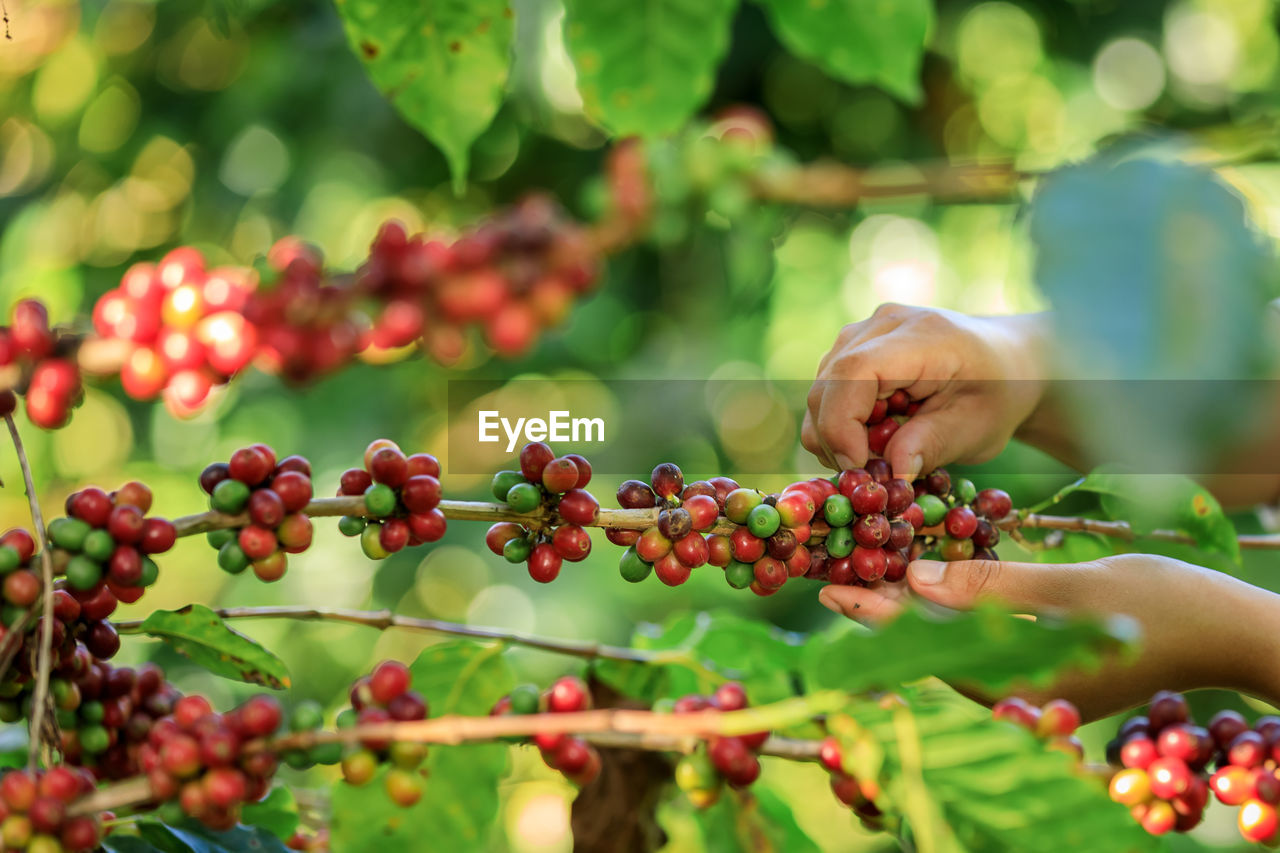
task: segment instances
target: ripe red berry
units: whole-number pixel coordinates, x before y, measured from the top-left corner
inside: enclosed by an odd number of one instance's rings
[[[1205,730],[1184,723],[1167,726],[1159,734],[1156,741],[1157,751],[1163,756],[1178,758],[1190,764],[1195,764],[1202,747],[1201,733]]]
[[[1249,725],[1243,716],[1239,712],[1229,709],[1224,709],[1213,716],[1209,723],[1208,728],[1213,739],[1218,748],[1225,751],[1236,737],[1249,729]]]
[[[499,556],[503,556],[503,548],[507,542],[514,538],[525,536],[524,528],[520,525],[512,522],[498,522],[491,526],[486,534],[485,542],[490,551]]]
[[[1185,792],[1190,788],[1193,775],[1186,763],[1179,758],[1161,757],[1152,762],[1147,769],[1151,784],[1152,793],[1160,799],[1171,800]]]
[[[588,492],[579,488],[572,488],[563,495],[557,506],[557,511],[566,522],[580,526],[587,526],[595,521],[599,509],[599,505],[595,498]]]
[[[1071,702],[1061,699],[1052,699],[1041,708],[1041,715],[1036,728],[1037,733],[1042,737],[1061,736],[1072,735],[1081,724],[1081,716],[1079,710]]]
[[[200,753],[198,743],[192,736],[180,734],[167,740],[160,746],[160,761],[165,771],[175,777],[181,779],[193,776],[200,770]]]
[[[546,698],[548,711],[554,713],[576,712],[586,710],[590,707],[590,692],[586,683],[581,679],[575,676],[563,676],[556,681],[547,692]]]
[[[1149,707],[1148,716],[1150,731],[1155,735],[1166,726],[1187,721],[1190,714],[1189,707],[1184,697],[1178,693],[1163,690],[1158,692],[1153,697]]]
[[[654,573],[663,584],[674,587],[685,583],[691,575],[691,567],[682,562],[678,556],[673,551],[658,559],[654,564]]]
[[[969,539],[977,529],[978,519],[972,510],[967,507],[957,506],[948,510],[944,519],[944,526],[948,535],[955,539]]]
[[[843,773],[842,752],[839,743],[834,737],[828,736],[820,743],[820,761],[830,772]]]
[[[671,463],[659,463],[651,473],[651,485],[654,492],[661,497],[668,498],[676,496],[683,490],[684,484],[683,474],[679,467]]]
[[[277,540],[273,530],[257,525],[250,525],[241,529],[238,535],[238,544],[250,560],[258,560],[266,558],[277,550]]]
[[[1235,806],[1241,804],[1251,797],[1254,791],[1252,772],[1248,769],[1229,764],[1217,770],[1210,778],[1209,785],[1218,800],[1227,805]]]
[[[886,488],[877,482],[872,481],[860,485],[854,489],[850,498],[854,511],[860,515],[866,515],[884,512],[887,506],[888,494]]]
[[[47,796],[40,796],[34,801],[27,815],[34,829],[38,832],[50,834],[56,834],[60,829],[62,824],[66,817],[67,804],[59,799]]]
[[[555,458],[554,453],[549,446],[541,442],[533,442],[525,445],[520,452],[520,464],[521,472],[527,481],[534,483],[541,483],[543,471],[549,462]]]
[[[857,544],[865,548],[879,548],[889,541],[892,530],[891,525],[884,515],[878,513],[869,515],[864,515],[855,522],[852,528],[853,537]]]
[[[1156,742],[1144,735],[1129,738],[1121,747],[1120,752],[1121,763],[1127,768],[1145,769],[1160,756]]]
[[[781,562],[771,557],[763,556],[753,563],[753,570],[756,583],[767,589],[776,589],[781,587],[789,576],[789,572]]]
[[[890,419],[885,419],[879,423],[869,427],[867,431],[868,447],[872,453],[882,455],[887,447],[888,442],[900,427],[897,421]]]
[[[750,764],[755,758],[748,749],[742,739],[737,737],[718,737],[711,740],[708,747],[708,756],[717,771],[730,780],[748,775],[750,771]]]
[[[372,478],[366,470],[357,468],[352,468],[346,470],[340,477],[340,494],[350,496],[362,495],[372,483]]]
[[[286,515],[276,530],[276,537],[283,550],[287,553],[299,553],[305,550],[310,546],[313,536],[313,524],[305,514],[299,513]]]
[[[567,737],[559,743],[551,754],[547,756],[548,764],[566,774],[576,774],[585,769],[590,762],[592,748],[584,741],[578,738]]]
[[[398,721],[408,721],[425,719],[427,715],[427,705],[422,696],[413,690],[408,690],[394,698],[387,704],[387,712],[391,719]]]
[[[106,527],[112,508],[111,500],[102,489],[95,487],[88,487],[76,493],[72,498],[68,507],[69,513],[96,528]]]
[[[264,737],[273,733],[279,727],[282,717],[282,713],[279,703],[272,697],[262,694],[251,697],[241,706],[237,717],[242,735],[249,738]]]
[[[238,449],[233,453],[229,461],[229,472],[231,477],[252,487],[258,485],[270,476],[274,468],[274,460],[261,450],[255,446]]]
[[[1227,751],[1227,758],[1231,764],[1247,768],[1259,766],[1267,759],[1268,752],[1264,738],[1255,731],[1246,731],[1237,736],[1231,743]]]
[[[128,504],[115,506],[111,511],[108,518],[107,529],[118,542],[126,544],[133,544],[139,541],[142,535],[145,523],[143,513],[138,507]]]
[[[990,488],[979,491],[973,502],[972,507],[975,513],[980,517],[995,521],[1002,519],[1012,511],[1012,501],[1009,495],[1002,490]]]
[[[176,543],[176,531],[172,523],[165,519],[159,518],[144,519],[142,534],[138,542],[138,549],[145,554],[154,554],[167,552]]]
[[[859,545],[855,547],[850,557],[854,573],[864,582],[871,583],[879,580],[884,577],[888,567],[887,556],[883,548],[867,548]]]
[[[1244,803],[1238,815],[1238,827],[1241,834],[1248,841],[1258,843],[1270,843],[1277,835],[1278,821],[1276,807],[1258,800],[1249,800]]]
[[[754,563],[765,555],[765,540],[755,536],[745,527],[738,527],[729,535],[734,559],[746,563]]]
[[[433,455],[425,453],[416,453],[407,456],[408,474],[411,477],[423,475],[439,478],[441,470],[438,460]]]
[[[136,586],[141,582],[143,573],[142,557],[136,548],[126,545],[119,545],[113,552],[108,565],[108,576],[109,580],[122,586]]]
[[[554,580],[559,574],[562,564],[562,558],[550,543],[540,543],[534,547],[529,557],[527,565],[530,577],[540,583],[548,583]]]
[[[579,475],[576,465],[569,458],[561,457],[553,459],[544,466],[540,481],[551,494],[560,494],[575,488]]]
[[[274,528],[279,525],[286,513],[285,505],[279,495],[273,489],[267,488],[253,490],[250,496],[247,507],[250,518],[253,523],[265,528]]]
[[[578,470],[579,474],[578,479],[574,485],[575,489],[585,489],[592,477],[592,468],[588,460],[580,454],[567,454],[565,458],[573,462]]]
[[[12,812],[27,812],[38,796],[37,783],[29,773],[21,770],[9,770],[0,779],[0,798]]]
[[[780,521],[783,527],[796,528],[810,523],[816,511],[816,505],[812,495],[808,491],[797,490],[784,492],[779,498],[775,506],[779,514]],[[688,508],[688,502],[684,505]]]
[[[19,563],[25,563],[31,559],[35,552],[35,541],[29,532],[20,528],[14,528],[5,532],[0,538],[0,545],[13,548],[19,554]]]
[[[649,485],[637,480],[627,480],[620,485],[615,496],[620,507],[627,508],[649,508],[655,506],[656,502],[655,496]]]
[[[393,660],[387,660],[378,664],[371,673],[369,683],[370,690],[373,701],[385,706],[394,698],[404,693],[409,687],[411,680],[410,672],[404,664]]]
[[[445,534],[447,527],[447,520],[438,507],[426,513],[412,513],[407,518],[412,537],[422,542],[432,542],[437,541]]]
[[[1041,713],[1039,708],[1031,705],[1025,700],[1019,697],[1013,696],[998,701],[992,709],[994,719],[1010,721],[1030,731],[1036,731]]]
[[[246,777],[241,771],[228,767],[217,767],[208,771],[202,779],[206,800],[217,808],[228,809],[244,801],[248,792],[248,785]]]
[[[17,570],[5,577],[3,584],[3,596],[10,603],[22,608],[30,607],[39,599],[43,586],[41,578],[29,570]]]
[[[589,555],[591,548],[591,538],[584,529],[575,525],[570,524],[557,527],[552,537],[552,544],[556,551],[563,559],[573,562],[581,561]]]
[[[748,703],[745,690],[739,682],[726,682],[717,688],[711,699],[711,703],[721,711],[736,711],[747,707]]]
[[[313,495],[313,486],[309,476],[296,470],[286,470],[276,475],[271,482],[271,490],[278,495],[286,513],[295,513],[301,511],[310,501]],[[253,513],[252,496],[250,502],[250,513]]]
[[[379,529],[378,540],[383,550],[389,553],[395,553],[408,546],[412,530],[408,521],[400,518],[389,518],[384,521]]]
[[[407,510],[412,513],[425,513],[435,509],[441,500],[442,490],[440,482],[435,476],[427,475],[415,475],[408,478],[404,483],[401,493],[401,500]]]
[[[396,488],[402,487],[408,477],[408,466],[407,457],[396,447],[382,447],[375,451],[370,458],[368,470],[374,482],[381,483]]]

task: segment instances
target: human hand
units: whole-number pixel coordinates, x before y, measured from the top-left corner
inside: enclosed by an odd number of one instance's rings
[[[981,599],[994,598],[1018,610],[1032,613],[1130,617],[1141,627],[1140,653],[1135,661],[1110,660],[1098,672],[1069,671],[1047,690],[1017,691],[1037,703],[1056,697],[1072,700],[1087,718],[1100,717],[1140,704],[1159,689],[1184,690],[1207,687],[1237,688],[1276,703],[1280,695],[1280,597],[1221,573],[1162,556],[1125,554],[1077,564],[1045,564],[996,561],[912,562],[905,583],[860,587],[828,585],[820,592],[820,601],[831,610],[872,626],[892,619],[915,597],[952,609],[968,609]]]
[[[868,319],[845,327],[821,363],[810,393],[802,433],[803,445],[834,469],[862,467],[870,454],[865,423],[876,401],[899,389],[924,404],[890,439],[884,453],[896,476],[912,481],[917,475],[954,461],[982,462],[998,454],[1038,404],[1042,391],[1041,319],[1037,316],[972,317],[950,311],[884,304]]]

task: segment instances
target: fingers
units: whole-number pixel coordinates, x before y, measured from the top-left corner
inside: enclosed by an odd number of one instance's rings
[[[893,468],[894,476],[912,481],[917,476],[970,455],[982,442],[982,433],[987,424],[976,398],[961,395],[950,397],[933,406],[927,405],[900,427],[889,440],[884,456]]]
[[[831,453],[840,469],[854,468],[865,464],[869,454],[868,440],[865,422],[873,407],[877,396],[878,382],[872,377],[862,377],[857,379],[828,381],[823,391],[821,402],[814,416],[817,438]]]
[[[916,594],[940,605],[955,609],[970,609],[980,600],[995,599],[1015,607],[1034,610],[1065,611],[1077,610],[1092,601],[1092,593],[1103,582],[1100,567],[1094,563],[1064,564],[1045,564],[982,560],[947,562],[917,560],[908,566],[907,581]]]
[[[806,411],[801,431],[801,439],[803,446],[819,459],[825,466],[834,469],[838,469],[838,465],[830,451],[821,440],[814,424],[812,413]]]
[[[819,594],[820,603],[837,613],[864,624],[875,625],[890,621],[902,611],[903,606],[899,599],[887,597],[884,593],[876,589],[832,584],[823,587]]]

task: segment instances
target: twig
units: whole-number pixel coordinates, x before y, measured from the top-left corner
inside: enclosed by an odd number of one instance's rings
[[[1194,537],[1174,530],[1156,530],[1140,533],[1135,532],[1129,522],[1070,517],[1054,516],[1033,513],[1020,518],[1014,514],[1000,521],[998,525],[1003,530],[1024,529],[1041,529],[1083,532],[1130,541],[1142,539],[1192,545],[1198,544]],[[1241,549],[1260,550],[1280,549],[1280,534],[1244,534],[1236,536]]]
[[[28,768],[33,771],[37,765],[44,733],[43,728],[51,669],[52,627],[54,616],[52,548],[47,536],[29,462],[15,422],[10,414],[5,417],[22,473],[35,532],[39,540],[42,581],[42,615],[37,656],[37,675],[33,699],[28,762]]]
[[[355,743],[369,739],[450,745],[529,736],[538,733],[575,735],[600,746],[675,752],[690,752],[699,742],[711,737],[780,729],[805,722],[818,713],[836,710],[849,700],[846,694],[836,691],[826,691],[734,712],[703,711],[683,714],[617,709],[564,713],[475,717],[449,715],[420,721],[367,724],[346,729],[301,732],[244,744],[246,752],[300,750],[327,743]],[[147,804],[152,798],[151,788],[145,777],[136,777],[101,789],[72,806],[71,813],[83,814]],[[821,742],[771,736],[762,747],[760,753],[801,761],[817,761]]]
[[[499,641],[586,659],[603,659],[654,664],[677,662],[688,656],[686,652],[648,651],[584,641],[563,640],[530,634],[432,619],[406,617],[389,610],[369,611],[291,606],[264,606],[260,607],[233,607],[214,610],[223,619],[280,618],[307,621],[333,621],[361,625],[382,630],[395,628],[430,632],[456,636]],[[144,620],[124,620],[112,623],[120,634],[139,633]]]

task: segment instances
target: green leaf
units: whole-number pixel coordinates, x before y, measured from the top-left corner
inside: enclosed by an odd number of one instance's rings
[[[818,65],[832,76],[853,84],[876,83],[907,102],[917,103],[921,96],[919,74],[925,43],[933,21],[933,4],[928,0],[757,0],[765,7],[774,30],[785,46],[797,55]]]
[[[989,712],[948,692],[911,691],[906,706],[869,700],[855,701],[847,715],[884,746],[885,763],[881,775],[885,803],[915,815],[911,828],[918,842],[926,835],[933,844],[918,843],[915,849],[1044,851],[1083,850],[1106,852],[1153,850],[1160,843],[1140,828],[1124,807],[1110,801],[1104,784],[1082,772],[1068,755],[1048,749],[1029,733],[1008,722],[994,720]],[[837,717],[831,721],[838,730],[843,721]],[[941,819],[929,820],[930,812]]]
[[[1066,425],[1079,439],[1086,457],[1103,462],[1122,460],[1135,471],[1150,474],[1193,474],[1217,470],[1226,454],[1238,449],[1267,403],[1267,383],[1243,381],[1262,377],[1269,355],[1268,302],[1274,276],[1273,254],[1249,220],[1244,200],[1209,170],[1181,163],[1145,159],[1130,146],[1116,146],[1113,151],[1044,179],[1032,203],[1030,221],[1037,283],[1050,301],[1056,372],[1087,379],[1061,383],[1055,390]]]
[[[726,787],[719,800],[713,806],[701,810],[689,808],[693,820],[702,835],[702,849],[728,853],[765,853],[770,850],[779,853],[816,853],[820,849],[799,826],[789,805],[764,785],[755,785],[745,793]]]
[[[334,849],[347,853],[385,853],[389,851],[419,849],[428,841],[432,850],[486,850],[488,837],[498,813],[498,787],[508,767],[508,748],[502,744],[474,744],[458,746],[431,746],[425,766],[426,784],[423,796],[415,806],[404,810],[391,802],[382,788],[382,772],[366,786],[354,787],[340,781],[333,786],[331,833]],[[411,666],[413,688],[426,697],[432,716],[451,714],[482,716],[514,686],[514,678],[500,646],[458,641],[428,646]]]
[[[1094,667],[1105,653],[1122,647],[1119,624],[1110,630],[1099,623],[1082,621],[1060,623],[1044,618],[1034,621],[1012,617],[1006,610],[987,605],[968,612],[933,617],[918,607],[909,609],[895,620],[877,631],[848,630],[836,636],[816,635],[807,642],[804,670],[808,686],[838,689],[854,693],[873,688],[891,689],[901,684],[930,676],[999,691],[1015,683],[1046,684],[1065,667]]]
[[[267,831],[286,842],[296,833],[299,823],[299,816],[296,803],[291,790],[283,786],[279,786],[272,789],[266,798],[258,802],[246,804],[242,809],[241,822],[246,825],[258,827]]]
[[[661,626],[652,624],[641,625],[633,636],[632,645],[636,649],[671,653],[664,662],[647,664],[612,661],[597,661],[594,671],[597,676],[625,694],[650,701],[700,692],[709,692],[725,680],[740,680],[755,705],[794,696],[792,674],[799,668],[802,643],[799,637],[785,633],[759,620],[746,619],[729,613],[686,612],[673,617]]]
[[[1240,559],[1240,550],[1235,527],[1215,497],[1202,486],[1189,478],[1176,475],[1154,475],[1126,473],[1113,468],[1103,467],[1092,472],[1077,484],[1075,490],[1100,494],[1102,506],[1109,518],[1129,521],[1136,533],[1141,534],[1157,528],[1171,528],[1194,538],[1201,549],[1226,555],[1238,563]]]
[[[460,189],[467,175],[470,144],[488,127],[502,102],[508,71],[514,16],[504,0],[335,0],[352,47],[376,85],[404,117],[443,151],[453,174],[455,187]]]
[[[283,662],[274,654],[252,639],[232,629],[210,608],[197,604],[192,604],[175,611],[155,611],[143,622],[137,631],[164,641],[176,651],[214,674],[230,679],[281,689],[290,686],[289,673]]]
[[[738,0],[565,0],[564,34],[566,47],[576,68],[579,89],[587,113],[615,135],[661,136],[678,130],[706,100],[713,88],[716,69],[728,46],[730,26]]]

